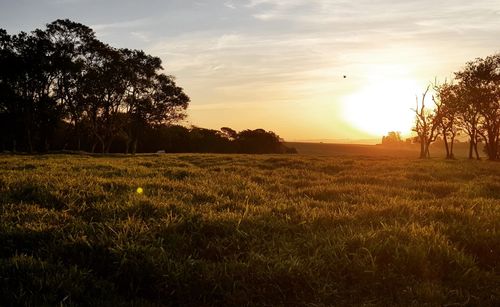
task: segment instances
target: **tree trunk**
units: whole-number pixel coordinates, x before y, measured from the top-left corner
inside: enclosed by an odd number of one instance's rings
[[[77,150],[80,151],[81,151],[81,134],[79,125],[75,122],[75,126],[77,138]]]
[[[75,132],[77,140],[77,150],[80,151],[81,149],[81,136],[79,124],[77,120],[74,120],[75,124]]]
[[[136,138],[135,138],[132,144],[132,154],[135,155],[137,150],[138,139]]]
[[[50,148],[50,141],[49,143],[48,138],[45,138],[44,151],[45,152],[49,152]]]
[[[454,147],[454,143],[455,135],[452,135],[450,142],[450,159],[455,159],[453,151]]]
[[[105,142],[104,140],[100,139],[99,142],[101,146],[101,153],[104,154],[106,149]]]
[[[469,152],[468,159],[473,159],[473,141],[471,136],[469,148]]]
[[[500,159],[500,135],[496,138],[495,144],[496,160]]]
[[[113,139],[111,138],[105,142],[105,150],[102,152],[108,154],[110,153],[110,149],[113,141]]]
[[[445,146],[446,152],[446,159],[450,159],[451,158],[450,156],[450,152],[447,139],[445,132],[443,135],[443,141]]]
[[[421,137],[420,140],[420,157],[421,159],[425,159],[426,158],[425,139],[426,138]]]
[[[125,148],[125,154],[127,155],[129,152],[130,142],[128,138],[125,143],[126,147]]]
[[[474,143],[474,149],[477,161],[478,160],[480,160],[480,157],[478,151],[477,145],[477,141],[475,142]]]
[[[487,141],[486,146],[488,154],[488,159],[491,160],[496,160],[497,158],[498,145],[498,141],[496,135],[493,133],[495,132],[489,132]]]
[[[31,133],[31,131],[28,127],[27,132],[27,141],[28,149],[28,153],[33,153],[33,147]]]

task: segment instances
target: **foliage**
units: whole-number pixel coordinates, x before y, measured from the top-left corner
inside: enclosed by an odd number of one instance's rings
[[[139,149],[143,152],[155,152],[162,149],[166,152],[190,152],[215,153],[297,153],[295,149],[285,146],[278,136],[275,133],[261,129],[251,130],[244,130],[239,132],[227,127],[223,127],[220,131],[216,130],[196,127],[187,128],[173,125],[175,126],[161,126],[157,128],[160,133],[150,132],[146,131],[146,134],[152,133],[152,138],[145,139],[143,147]]]
[[[453,149],[455,137],[462,131],[469,136],[470,147],[469,152],[469,159],[473,159],[473,154],[479,159],[478,145],[482,140],[485,144],[485,150],[490,160],[500,159],[499,149],[500,145],[500,53],[484,58],[479,58],[466,64],[463,69],[455,73],[455,83],[445,83],[440,85],[434,84],[436,95],[432,97],[435,104],[435,109],[426,109],[424,103],[425,93],[420,106],[417,102],[415,130],[422,145],[421,159],[429,156],[427,143],[435,141],[439,135],[443,136],[444,144],[446,148],[446,158],[454,158]]]
[[[472,122],[469,123],[473,137],[480,138],[485,142],[486,147],[486,151],[490,160],[500,159],[500,154],[498,148],[500,144],[500,54],[496,54],[483,59],[479,58],[472,62],[468,62],[464,69],[456,73],[456,78],[459,83],[461,98],[461,104],[466,114],[473,113]]]
[[[92,29],[84,25],[67,20],[57,20],[47,25],[45,30],[38,29],[28,34],[23,32],[10,36],[5,30],[0,30],[0,63],[3,67],[0,71],[0,119],[2,119],[0,138],[2,149],[45,152],[61,141],[54,139],[57,129],[63,126],[73,133],[72,137],[78,141],[74,149],[81,150],[81,143],[84,135],[91,135],[93,139],[91,147],[92,151],[99,145],[101,152],[109,152],[113,142],[120,137],[125,138],[126,149],[135,152],[142,131],[155,125],[172,123],[185,117],[185,111],[190,100],[181,88],[176,85],[174,77],[162,74],[161,59],[146,54],[140,50],[117,49],[97,40]]]
[[[382,137],[382,145],[389,145],[391,146],[404,144],[404,142],[401,137],[401,133],[399,132],[394,131],[390,131],[387,135]]]
[[[220,131],[194,127],[190,129],[170,125],[186,117],[185,111],[190,100],[181,88],[176,85],[174,77],[164,74],[160,58],[148,55],[140,50],[116,49],[97,40],[92,29],[84,25],[67,20],[57,20],[47,25],[46,29],[10,36],[5,30],[0,30],[0,63],[3,68],[0,72],[0,150],[39,152],[59,150],[84,150],[92,152],[99,150],[105,153],[121,151],[127,153],[164,151],[169,152],[273,153],[295,153],[294,149],[285,147],[276,134],[261,129],[238,132],[224,126]]]
[[[442,136],[445,147],[447,159],[454,159],[455,157],[454,150],[455,140],[461,129],[459,124],[460,106],[460,101],[457,94],[457,86],[445,82],[444,84],[434,86],[437,95],[433,98],[434,102],[438,105],[442,115],[439,121],[439,125],[440,133]]]

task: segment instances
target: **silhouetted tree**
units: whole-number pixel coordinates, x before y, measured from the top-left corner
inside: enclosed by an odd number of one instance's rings
[[[21,113],[20,106],[21,108],[20,98],[17,94],[15,89],[16,79],[18,79],[16,66],[19,60],[14,50],[14,42],[12,37],[4,30],[0,28],[0,115],[0,127],[2,146],[2,150],[12,149],[15,153],[17,149],[17,145],[19,137],[18,132],[21,127],[20,117]]]
[[[143,51],[124,49],[118,50],[123,58],[125,71],[124,74],[126,85],[126,95],[125,102],[127,117],[127,123],[125,131],[127,135],[126,148],[126,154],[132,144],[132,152],[136,153],[137,144],[141,131],[147,127],[147,113],[151,109],[149,101],[153,85],[153,80],[158,72],[161,68],[161,59],[147,55]]]
[[[401,133],[399,132],[394,131],[390,131],[387,135],[382,137],[382,144],[385,145],[399,145],[403,143],[403,141],[401,137]]]
[[[122,130],[126,123],[119,114],[124,102],[126,91],[126,85],[123,81],[126,75],[123,60],[119,52],[111,47],[99,42],[95,42],[92,46],[94,54],[92,60],[86,68],[87,72],[83,78],[81,86],[82,92],[81,98],[86,106],[86,113],[88,117],[91,131],[100,145],[101,151],[105,153],[109,152],[112,143],[117,134]],[[93,152],[97,144],[94,144],[92,150]]]
[[[80,150],[85,147],[93,152],[97,149],[105,153],[121,150],[126,152],[166,150],[170,151],[209,152],[280,153],[295,151],[284,146],[276,134],[260,129],[237,132],[225,126],[221,131],[194,127],[190,129],[170,124],[185,118],[190,99],[176,83],[174,77],[162,73],[161,60],[140,50],[116,49],[98,40],[93,30],[85,25],[65,19],[59,19],[47,25],[45,30],[37,29],[29,33],[22,32],[12,36],[0,28],[0,141],[2,150],[46,151],[52,148]]]
[[[477,139],[482,138],[486,145],[486,151],[490,160],[494,160],[499,158],[499,154],[498,149],[499,145],[500,125],[500,54],[495,54],[484,59],[480,58],[466,64],[465,68],[455,74],[462,94],[462,110],[464,123],[471,139],[471,144],[475,145],[476,156],[479,157],[477,150]]]
[[[439,106],[439,110],[441,114],[438,118],[440,127],[440,134],[442,135],[446,153],[446,159],[454,159],[454,154],[453,152],[455,139],[459,131],[458,123],[459,103],[459,99],[457,95],[457,87],[452,84],[446,83],[439,85],[435,84],[434,87],[436,94],[433,98],[434,102]]]
[[[192,127],[190,130],[191,147],[194,152],[213,152],[226,153],[233,152],[232,148],[232,144],[227,138],[223,137],[219,131],[215,130],[196,127]]]
[[[142,150],[144,152],[154,152],[160,150],[164,150],[171,153],[176,152],[193,152],[191,147],[190,130],[186,127],[178,125],[161,125],[149,129],[145,135]]]
[[[228,127],[222,127],[220,130],[223,137],[224,137],[231,141],[235,140],[237,138],[238,134],[236,131]]]
[[[128,103],[129,109],[128,110],[129,119],[128,140],[132,140],[132,154],[136,152],[138,140],[147,129],[163,125],[167,125],[185,118],[186,116],[185,110],[187,109],[190,99],[184,92],[182,88],[178,87],[175,82],[173,77],[162,74],[157,74],[148,82],[149,86],[144,88],[145,92],[138,99],[136,98],[133,104]],[[130,101],[129,97],[126,101]]]
[[[84,25],[67,20],[57,20],[47,25],[46,30],[36,30],[28,34],[23,32],[13,36],[8,35],[5,30],[0,30],[0,110],[1,128],[0,139],[3,149],[17,150],[18,144],[31,153],[35,148],[39,151],[47,151],[51,143],[63,144],[64,149],[76,137],[76,148],[80,151],[82,139],[93,150],[99,145],[102,152],[110,152],[114,139],[126,144],[124,151],[132,145],[132,152],[136,151],[138,139],[143,132],[155,125],[169,124],[185,117],[185,112],[190,98],[176,85],[173,77],[162,73],[161,60],[137,50],[117,49],[98,41],[92,29]],[[52,140],[54,134],[63,123],[68,123],[73,135],[66,133],[57,133],[58,137],[64,136],[67,140],[63,142]]]
[[[36,146],[40,150],[48,150],[50,137],[60,116],[61,111],[52,93],[56,75],[54,62],[54,49],[45,31],[36,30],[29,34],[22,32],[17,35],[10,37],[4,32],[1,38],[3,42],[2,51],[5,63],[2,69],[2,97],[3,112],[13,118],[12,123],[18,132],[22,131],[22,136],[27,151],[32,152]]]
[[[478,127],[480,119],[480,115],[479,110],[476,104],[470,102],[475,100],[470,90],[461,86],[457,86],[455,90],[457,96],[458,106],[458,113],[457,119],[459,127],[468,135],[469,139],[469,149],[468,158],[472,160],[475,153],[477,159],[480,159],[477,146],[479,138]]]
[[[425,107],[425,99],[428,92],[430,86],[428,86],[425,91],[422,95],[420,104],[417,96],[416,98],[416,107],[414,111],[416,115],[415,120],[415,125],[413,129],[417,134],[421,149],[420,150],[420,158],[430,158],[430,146],[437,138],[439,134],[439,128],[442,116],[442,112],[440,104],[436,104],[436,110],[431,110]]]
[[[244,130],[238,133],[236,141],[238,145],[239,152],[246,153],[254,153],[258,154],[271,152],[274,153],[283,153],[286,151],[281,144],[279,136],[272,132],[268,132],[262,129],[257,129],[253,130]]]
[[[96,45],[95,34],[92,29],[82,24],[66,20],[59,19],[47,25],[47,33],[54,47],[54,64],[57,70],[57,80],[55,89],[56,98],[63,108],[64,112],[64,118],[72,125],[77,142],[76,149],[81,150],[82,124],[85,114],[85,102],[82,96],[84,96],[82,83],[87,70],[87,66],[95,54],[91,48]]]

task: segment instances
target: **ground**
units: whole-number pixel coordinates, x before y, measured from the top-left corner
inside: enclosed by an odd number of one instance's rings
[[[173,155],[111,156],[60,155],[21,156],[0,155],[0,305],[135,305],[200,306],[240,305],[262,306],[449,305],[500,306],[500,163],[482,161],[400,158],[386,156],[238,155],[177,154]]]

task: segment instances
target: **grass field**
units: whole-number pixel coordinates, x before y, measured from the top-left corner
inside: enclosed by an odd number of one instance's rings
[[[414,144],[399,146],[364,145],[356,144],[319,143],[292,142],[287,142],[286,145],[290,147],[296,148],[299,153],[305,155],[328,156],[344,156],[349,155],[375,157],[387,157],[408,158],[413,159],[419,156],[420,144]],[[454,144],[454,154],[456,158],[467,158],[468,156],[469,144],[465,142]],[[431,157],[438,158],[442,158],[446,157],[445,149],[443,143],[432,144],[430,150]],[[485,145],[480,144],[479,149],[479,155],[486,159],[486,155],[482,149]]]
[[[0,305],[113,305],[222,306],[355,306],[359,305],[500,306],[500,163],[458,160],[453,161],[379,157],[292,155],[183,155],[116,156],[110,157],[56,155],[34,156],[0,156]]]

